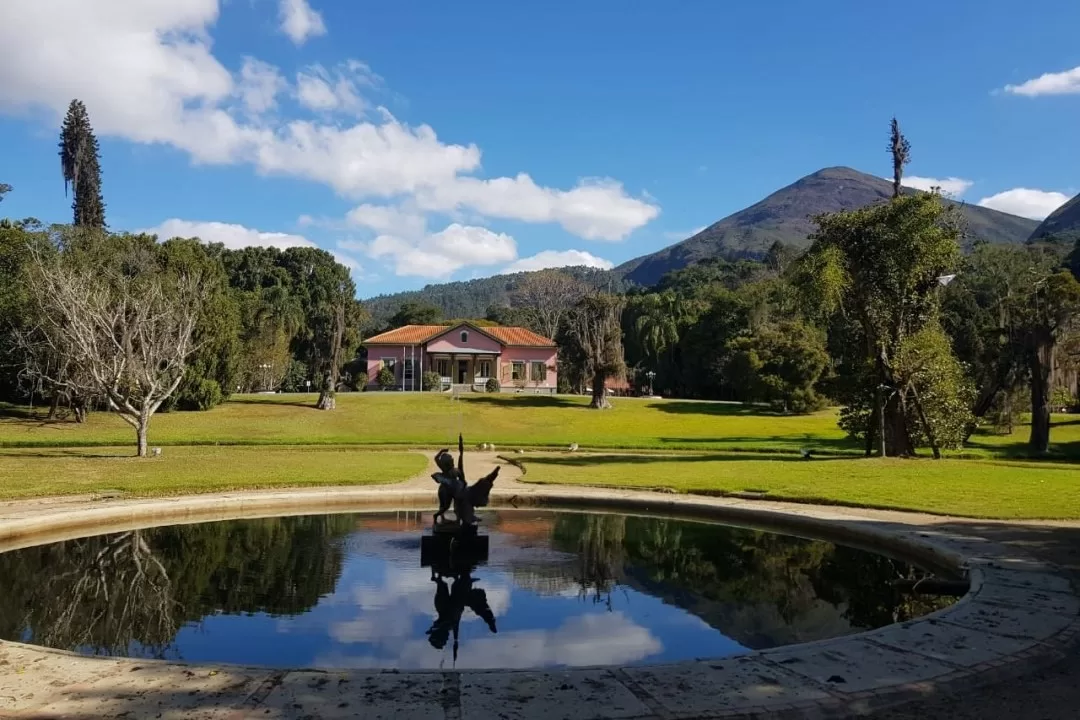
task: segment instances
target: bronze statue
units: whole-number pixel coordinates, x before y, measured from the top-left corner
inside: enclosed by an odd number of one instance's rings
[[[435,514],[433,520],[437,529],[443,526],[454,526],[462,528],[474,528],[478,522],[474,508],[487,506],[493,484],[500,471],[499,467],[470,486],[465,477],[463,466],[464,443],[463,438],[459,433],[459,454],[456,468],[452,454],[447,447],[437,453],[434,459],[440,471],[431,475],[438,486],[439,509]],[[457,523],[448,523],[444,516],[452,504]]]

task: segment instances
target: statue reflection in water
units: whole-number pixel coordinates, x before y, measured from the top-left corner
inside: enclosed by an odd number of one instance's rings
[[[473,587],[477,580],[471,576],[474,569],[487,561],[489,537],[476,533],[478,520],[473,508],[487,505],[490,492],[499,468],[470,486],[465,479],[463,458],[464,452],[463,438],[459,435],[459,454],[457,468],[447,448],[441,451],[434,458],[439,471],[431,476],[439,487],[439,509],[434,518],[433,534],[423,536],[421,542],[421,567],[431,567],[431,580],[437,584],[434,601],[437,617],[427,632],[429,644],[442,651],[453,634],[453,661],[457,661],[460,623],[464,611],[468,609],[485,622],[492,633],[497,633],[495,617],[483,588]],[[455,518],[451,521],[446,520],[445,514],[452,504]]]
[[[477,581],[472,575],[473,569],[487,561],[488,549],[488,537],[463,533],[459,535],[438,534],[422,537],[421,556],[422,566],[431,567],[431,580],[436,583],[434,602],[437,617],[427,632],[428,640],[432,647],[440,650],[444,649],[452,633],[453,639],[453,661],[457,660],[459,644],[459,628],[464,611],[468,609],[485,622],[492,633],[497,633],[495,616],[488,602],[485,590],[474,586]]]

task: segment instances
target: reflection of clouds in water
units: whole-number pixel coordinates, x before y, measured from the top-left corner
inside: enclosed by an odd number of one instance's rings
[[[571,667],[630,663],[642,660],[663,650],[663,645],[649,630],[638,625],[620,612],[609,613],[605,612],[567,618],[558,628],[550,630],[524,630],[463,640],[456,668],[496,668],[515,669],[562,665]],[[451,664],[449,648],[437,654],[424,639],[411,639],[400,645],[396,657],[369,655],[352,656],[339,651],[319,656],[316,662],[322,667],[359,668],[390,667],[431,667],[435,656],[442,656],[446,666]]]
[[[408,569],[387,566],[380,585],[365,580],[349,589],[339,589],[338,593],[352,599],[348,602],[359,610],[359,616],[353,619],[330,623],[329,634],[335,641],[342,643],[379,643],[396,642],[416,635],[415,627],[419,618],[429,621],[435,618],[433,600],[437,585],[430,578],[430,570],[425,568]],[[489,604],[496,617],[504,616],[509,609],[511,601],[511,587],[483,577],[474,586],[485,590]],[[469,611],[462,615],[462,624],[480,620]]]

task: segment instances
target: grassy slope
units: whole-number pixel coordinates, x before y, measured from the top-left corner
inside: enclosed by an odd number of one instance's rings
[[[585,398],[478,394],[454,401],[443,395],[376,393],[340,394],[336,412],[313,410],[314,396],[298,395],[242,396],[207,413],[171,413],[155,416],[149,433],[152,445],[211,444],[334,444],[432,446],[454,442],[460,429],[470,443],[493,442],[502,449],[520,446],[566,446],[575,442],[584,447],[604,449],[794,451],[806,446],[820,453],[859,454],[862,448],[846,439],[837,426],[835,410],[804,416],[778,416],[732,404],[671,400],[614,399],[615,409],[603,412],[588,410]],[[133,442],[134,434],[118,417],[107,413],[94,413],[84,427],[69,422],[45,423],[38,417],[0,417],[0,447],[126,445]],[[1011,437],[977,436],[968,452],[975,455],[1012,455],[1022,453],[1027,429],[1021,425]],[[1080,417],[1060,416],[1052,434],[1055,453],[1080,456]]]
[[[358,485],[400,481],[416,475],[425,468],[427,461],[421,453],[383,452],[352,448],[272,447],[186,447],[168,448],[157,458],[139,459],[132,456],[130,448],[72,449],[0,449],[0,498],[11,498],[119,491],[136,495],[158,495],[291,486]]]
[[[1080,519],[1080,468],[1076,464],[982,459],[978,460],[886,460],[859,458],[802,459],[773,456],[722,455],[716,453],[672,458],[607,455],[522,455],[527,470],[526,481],[545,483],[651,487],[665,487],[684,492],[726,493],[748,491],[767,491],[767,497],[800,501],[902,509],[976,517],[1018,519]]]

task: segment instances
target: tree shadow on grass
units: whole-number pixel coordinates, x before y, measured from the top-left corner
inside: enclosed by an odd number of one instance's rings
[[[634,465],[734,461],[743,462],[757,460],[783,462],[819,462],[827,458],[807,460],[796,454],[766,453],[747,453],[708,453],[676,456],[648,454],[588,454],[544,455],[528,456],[524,458],[526,465],[545,465],[555,467],[588,467],[602,465]],[[855,456],[828,457],[827,461],[850,460],[859,459]]]
[[[1005,444],[982,443],[976,440],[969,440],[964,447],[982,450],[1000,459],[1038,461],[1066,463],[1080,463],[1080,441],[1058,442],[1051,442],[1050,449],[1047,454],[1041,455],[1032,453],[1026,442],[1021,441]]]
[[[232,397],[227,401],[229,404],[246,405],[292,407],[297,407],[315,410],[317,409],[314,401],[306,402],[302,402],[298,400],[281,400],[271,399],[279,396],[268,396],[264,399],[257,396]]]
[[[6,449],[0,452],[0,460],[7,458],[29,459],[34,458],[49,458],[53,459],[64,458],[75,458],[92,460],[103,459],[133,458],[138,457],[132,448],[131,452],[123,453],[98,451],[88,448],[64,448],[46,449],[42,448],[28,449]]]
[[[478,394],[462,395],[459,399],[470,403],[483,404],[505,408],[570,408],[582,410],[589,410],[588,404],[582,400],[576,400],[566,397],[551,395],[523,394],[519,395],[507,394]]]
[[[759,436],[734,436],[729,435],[715,438],[687,437],[659,437],[660,442],[671,446],[722,445],[726,448],[735,447],[746,447],[748,452],[795,452],[804,448],[813,452],[825,452],[831,454],[856,455],[861,454],[862,449],[857,442],[844,438],[823,438],[812,436],[785,436],[781,437]]]
[[[749,405],[738,403],[711,401],[672,401],[649,402],[647,406],[666,413],[675,414],[697,414],[724,416],[795,417],[799,417],[774,411],[766,406]]]

